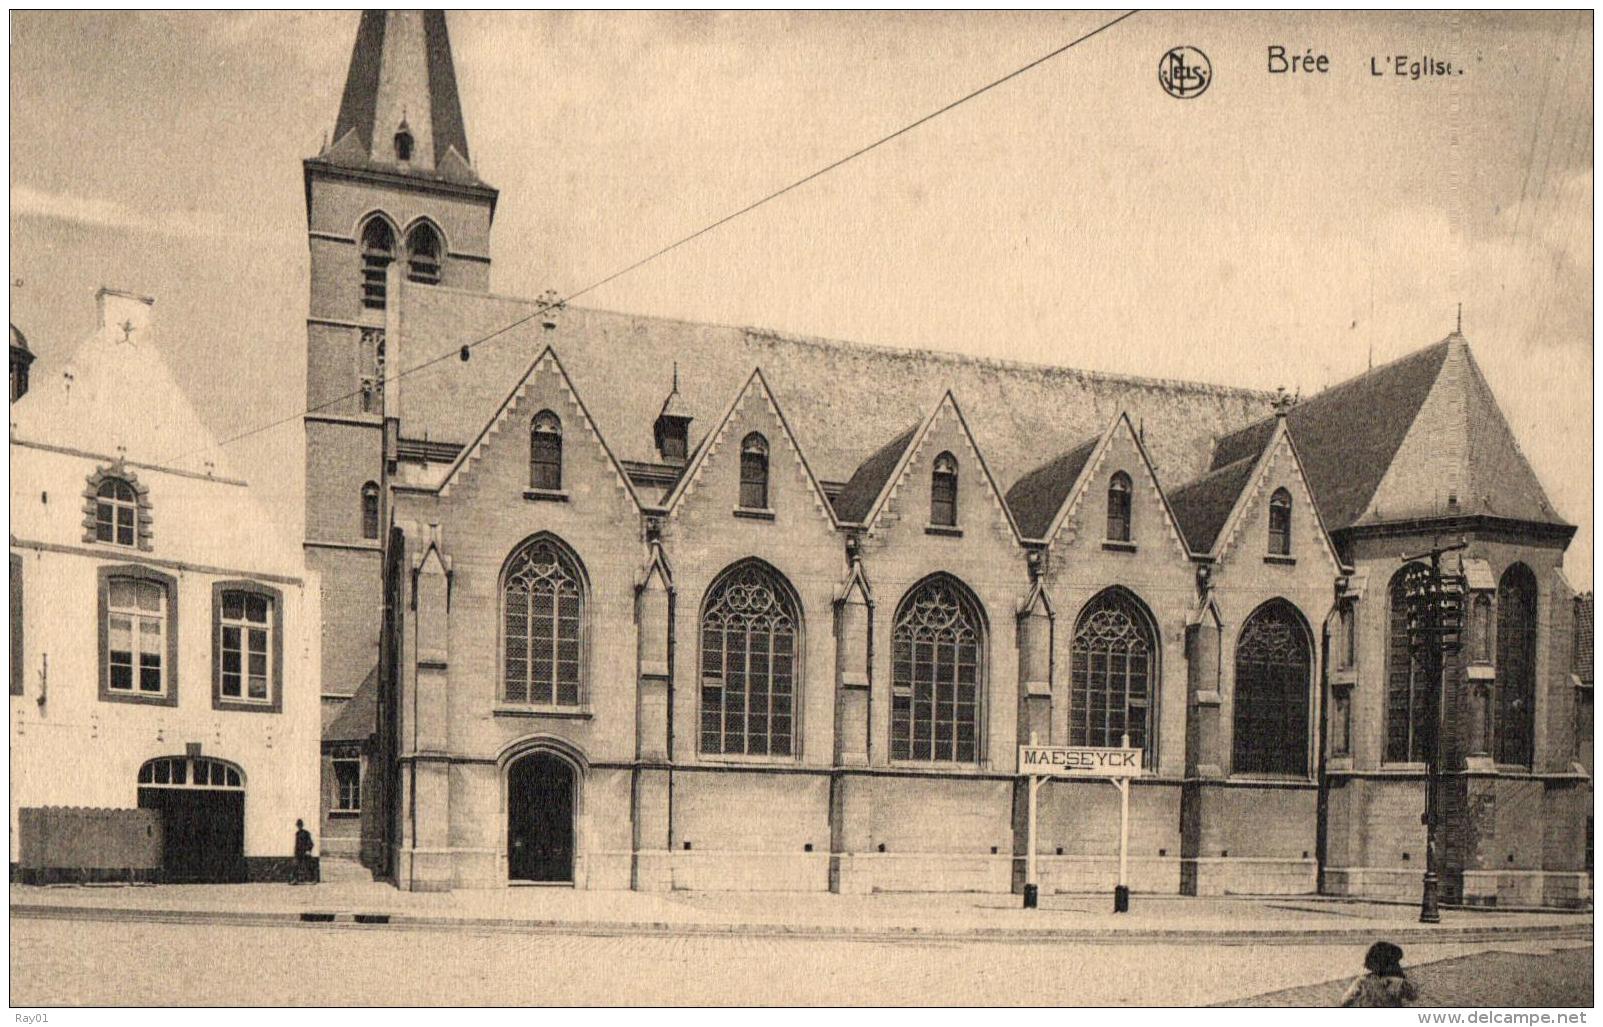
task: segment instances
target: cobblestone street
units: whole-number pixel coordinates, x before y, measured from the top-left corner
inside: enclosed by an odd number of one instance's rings
[[[92,1004],[410,1005],[779,1004],[971,1005],[982,1004],[1200,1005],[1253,999],[1296,988],[1311,989],[1301,1001],[1328,1002],[1329,982],[1361,964],[1362,946],[1238,946],[1100,945],[911,941],[895,943],[743,936],[535,936],[493,929],[281,925],[260,927],[14,918],[12,922],[11,1004],[22,1007]],[[1485,945],[1411,946],[1407,965],[1470,956],[1443,980],[1455,987],[1478,979],[1481,993],[1497,990],[1496,980],[1475,971]],[[1590,948],[1559,954],[1564,971],[1551,977],[1545,1002],[1591,1004]],[[1422,979],[1428,1003],[1453,1004],[1454,994],[1432,994],[1429,968]],[[1496,946],[1546,956],[1553,943]],[[1531,969],[1504,961],[1495,966],[1527,978]]]

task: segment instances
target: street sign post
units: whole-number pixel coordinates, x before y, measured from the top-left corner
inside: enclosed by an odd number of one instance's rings
[[[1129,822],[1129,791],[1131,779],[1142,774],[1142,749],[1130,747],[1128,736],[1123,736],[1121,747],[1059,746],[1036,746],[1033,734],[1029,745],[1020,745],[1018,773],[1028,779],[1025,908],[1036,908],[1038,900],[1036,841],[1037,799],[1040,786],[1047,777],[1084,778],[1101,778],[1113,784],[1120,793],[1120,837],[1118,882],[1115,892],[1115,912],[1126,912],[1128,907],[1127,862]]]

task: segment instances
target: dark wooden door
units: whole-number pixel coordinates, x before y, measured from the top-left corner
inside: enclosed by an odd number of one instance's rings
[[[540,882],[572,882],[574,874],[574,804],[575,780],[573,768],[560,758],[542,753],[523,758],[510,767],[508,784],[508,865],[510,879]]]
[[[160,811],[163,823],[163,870],[166,881],[188,883],[231,883],[245,880],[243,845],[243,791],[195,788],[144,788],[138,790],[138,807]]]

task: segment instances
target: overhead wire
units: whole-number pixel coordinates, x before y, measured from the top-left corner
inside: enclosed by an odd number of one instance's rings
[[[1139,11],[1133,8],[995,79],[801,177],[794,180],[672,242],[557,299],[540,300],[533,311],[485,335],[384,377],[379,384],[386,385],[455,357],[466,360],[473,349],[501,337],[543,315],[631,273],[749,213],[889,143],[1056,58],[1135,15]],[[219,449],[359,397],[364,390],[357,388],[230,436],[204,448],[184,453],[175,463],[193,454]]]

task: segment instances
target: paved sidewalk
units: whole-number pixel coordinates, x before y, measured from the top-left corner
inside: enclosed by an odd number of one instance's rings
[[[389,923],[577,933],[762,934],[985,939],[1055,938],[1116,941],[1205,939],[1226,943],[1310,943],[1355,942],[1380,936],[1398,940],[1454,942],[1495,938],[1590,938],[1594,921],[1589,913],[1445,911],[1440,925],[1420,925],[1413,906],[1306,897],[1203,898],[1135,895],[1128,914],[1112,914],[1110,895],[1045,895],[1039,910],[1022,910],[1018,896],[983,894],[887,894],[844,896],[821,893],[757,893],[582,891],[569,888],[529,887],[430,894],[401,892],[376,881],[344,881],[314,886],[268,884],[123,887],[11,887],[12,915],[249,923],[303,919],[303,914],[333,914],[340,922],[363,917],[387,917]]]

